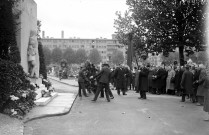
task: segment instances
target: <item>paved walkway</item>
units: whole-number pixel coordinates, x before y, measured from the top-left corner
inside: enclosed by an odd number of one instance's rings
[[[48,78],[51,79],[58,81],[65,84],[73,86],[78,87],[78,82],[76,80],[72,79],[62,79],[60,80],[59,78],[52,76],[49,75]]]
[[[46,105],[44,106],[37,106],[30,111],[25,117],[24,119],[24,123],[28,122],[29,121],[41,118],[55,116],[63,115],[69,113],[74,102],[77,96],[77,93],[58,93],[58,96],[56,97]],[[58,78],[54,77],[51,77],[51,76],[47,78],[49,78],[68,85],[68,89],[72,88],[72,86],[76,86],[76,81],[72,80],[61,80],[61,82]],[[67,86],[64,87],[67,89]],[[59,88],[54,88],[57,89]]]
[[[204,121],[203,120],[205,114],[202,109],[202,106],[197,106],[191,102],[187,99],[185,103],[180,102],[180,97],[165,95],[155,95],[149,94],[147,95],[148,99],[146,100],[138,100],[139,95],[132,91],[128,91],[126,96],[117,96],[115,89],[113,93],[115,97],[111,102],[107,102],[105,98],[98,98],[97,102],[92,102],[93,94],[90,94],[89,97],[77,98],[75,103],[70,113],[66,115],[58,117],[54,117],[32,121],[25,125],[25,130],[24,135],[209,135],[209,123]]]

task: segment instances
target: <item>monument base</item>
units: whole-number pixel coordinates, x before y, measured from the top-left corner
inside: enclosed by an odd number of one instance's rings
[[[36,105],[41,106],[45,106],[46,105],[51,101],[58,96],[58,93],[57,92],[53,92],[52,94],[51,92],[51,97],[42,97],[36,100],[35,103]]]

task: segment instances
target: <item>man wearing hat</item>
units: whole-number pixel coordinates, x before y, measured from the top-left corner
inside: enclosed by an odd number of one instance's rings
[[[84,69],[83,64],[80,68],[80,70],[78,74],[78,79],[79,89],[78,93],[79,97],[82,97],[81,91],[81,89],[85,97],[87,97],[86,91],[85,84],[84,82],[87,81],[88,81],[88,80],[84,74]]]
[[[190,66],[188,64],[185,66],[185,70],[182,76],[181,82],[180,85],[182,89],[182,102],[185,102],[185,95],[189,95],[193,94],[193,74],[190,70]]]
[[[109,85],[111,77],[111,70],[109,69],[109,65],[105,63],[105,64],[102,65],[102,70],[97,74],[93,77],[92,75],[90,78],[91,79],[93,79],[99,77],[98,86],[94,99],[91,101],[96,101],[98,97],[99,93],[100,95],[101,90],[105,89],[105,94],[108,102],[110,102],[109,95]]]

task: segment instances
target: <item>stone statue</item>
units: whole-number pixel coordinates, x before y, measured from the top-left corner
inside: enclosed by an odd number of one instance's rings
[[[36,78],[37,76],[36,74],[35,76],[36,62],[36,58],[37,52],[36,52],[38,44],[37,40],[36,33],[35,31],[31,31],[29,39],[28,52],[28,57],[29,71],[30,77]]]

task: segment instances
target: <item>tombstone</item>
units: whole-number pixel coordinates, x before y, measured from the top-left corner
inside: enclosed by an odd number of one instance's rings
[[[35,1],[33,0],[19,0],[19,1],[15,8],[21,12],[19,19],[17,21],[18,25],[17,40],[17,44],[19,48],[21,57],[21,63],[20,63],[26,73],[29,73],[31,77],[31,82],[36,83],[34,84],[41,85],[42,83],[41,78],[39,78],[39,64],[40,66],[39,59],[38,47],[37,36],[37,5]],[[41,91],[38,90],[36,91],[37,95],[36,99],[40,98],[41,96]]]

